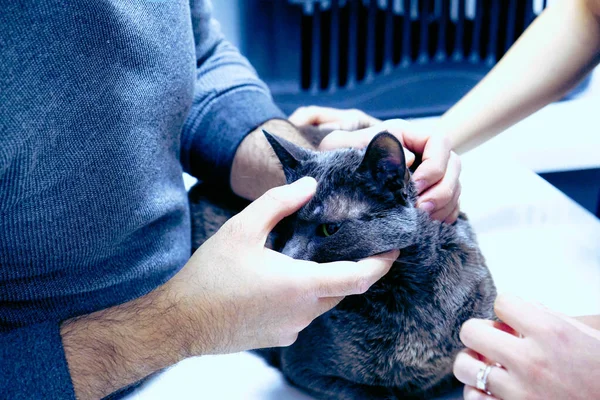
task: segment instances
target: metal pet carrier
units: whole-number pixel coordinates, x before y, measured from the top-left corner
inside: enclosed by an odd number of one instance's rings
[[[314,104],[344,108],[359,108],[380,118],[430,115],[443,113],[477,83],[496,63],[546,5],[544,0],[253,0],[244,2],[242,49],[271,88],[277,103],[288,113],[301,105]]]

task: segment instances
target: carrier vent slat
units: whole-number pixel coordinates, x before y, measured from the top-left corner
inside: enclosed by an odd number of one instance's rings
[[[391,74],[397,68],[410,70],[436,64],[451,63],[455,64],[468,63],[488,70],[500,59],[547,4],[545,0],[287,0],[288,5],[300,6],[301,26],[299,31],[300,57],[300,90],[316,94],[326,91],[333,93],[374,79],[379,75]],[[284,4],[277,1],[277,10],[283,10]]]
[[[480,48],[481,40],[481,36],[483,21],[483,11],[482,0],[477,0],[475,3],[475,15],[473,32],[472,37],[472,42],[469,60],[473,63],[476,63],[481,60]]]
[[[412,44],[411,35],[412,26],[411,15],[411,3],[416,2],[415,0],[404,0],[403,30],[402,35],[403,40],[402,43],[402,54],[401,61],[403,66],[408,66],[411,62],[411,42]]]
[[[429,26],[429,18],[431,7],[431,0],[421,0],[420,4],[421,8],[419,17],[420,27],[420,33],[418,61],[420,63],[427,63],[428,59]]]
[[[492,7],[490,13],[490,22],[489,27],[490,31],[489,36],[488,46],[486,62],[488,66],[492,66],[496,61],[496,54],[498,46],[498,34],[500,14],[499,3],[498,1],[492,1]]]
[[[375,75],[375,62],[376,30],[375,21],[378,9],[377,0],[368,0],[367,16],[367,20],[366,43],[367,49],[366,53],[365,80],[371,80]]]
[[[525,27],[527,27],[533,20],[536,16],[535,9],[534,11],[535,6],[534,4],[536,0],[527,0],[525,19]]]
[[[383,59],[383,73],[387,74],[391,72],[393,67],[394,53],[394,19],[396,7],[396,3],[401,3],[396,0],[388,0],[385,10],[385,29],[383,49],[384,50]]]
[[[517,0],[509,0],[508,15],[507,22],[506,37],[504,45],[504,53],[509,49],[514,42],[515,25],[516,21],[515,21],[517,10]]]
[[[441,62],[445,61],[447,57],[446,38],[450,34],[448,30],[449,18],[449,2],[442,0],[436,0],[436,9],[439,9],[440,14],[439,21],[437,40],[437,46],[435,58],[436,62]]]
[[[311,91],[318,93],[321,67],[320,59],[321,51],[321,7],[319,3],[315,3],[313,11],[312,32],[311,70]]]
[[[349,6],[349,25],[348,34],[349,42],[347,54],[348,54],[348,65],[347,82],[349,87],[356,85],[357,75],[357,54],[358,32],[357,25],[359,0],[348,0]]]
[[[331,23],[330,27],[331,47],[330,45],[331,52],[329,60],[329,83],[328,87],[330,92],[334,92],[336,89],[340,78],[339,63],[340,51],[339,45],[340,25],[339,21],[340,17],[339,0],[333,0],[331,7]]]
[[[455,27],[456,31],[454,43],[454,51],[452,57],[454,62],[458,62],[463,60],[465,55],[464,46],[464,38],[465,16],[465,2],[461,0],[453,0],[454,4],[456,4],[457,11],[457,20],[455,24],[456,28]]]

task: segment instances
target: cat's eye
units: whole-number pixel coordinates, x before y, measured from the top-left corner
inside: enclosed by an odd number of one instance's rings
[[[317,229],[317,233],[321,236],[327,237],[332,235],[336,233],[339,229],[341,224],[337,223],[325,223],[327,224],[323,224],[319,225]]]

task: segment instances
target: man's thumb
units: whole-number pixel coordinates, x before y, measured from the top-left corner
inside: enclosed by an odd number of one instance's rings
[[[304,177],[292,183],[271,189],[245,208],[242,212],[235,217],[243,226],[244,232],[256,238],[264,243],[267,236],[275,226],[278,223],[285,217],[294,213],[311,199],[316,191],[317,183],[315,179],[311,177]]]

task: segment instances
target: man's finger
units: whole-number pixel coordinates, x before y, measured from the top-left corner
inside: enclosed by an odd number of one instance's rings
[[[353,131],[352,132],[345,130],[334,131],[324,138],[319,148],[320,150],[325,151],[340,148],[365,148],[370,142],[373,137],[380,132],[388,130],[392,134],[402,143],[403,143],[402,133],[397,129],[393,131],[388,128],[388,123],[382,123],[362,129]]]
[[[323,123],[333,121],[337,115],[335,109],[327,107],[311,106],[304,107],[300,107],[293,112],[288,119],[292,123],[297,126],[312,125],[319,125]]]
[[[317,183],[314,178],[308,177],[304,177],[290,184],[271,189],[249,205],[241,212],[230,220],[234,224],[240,227],[244,234],[256,239],[264,244],[267,236],[275,226],[279,222],[285,217],[290,215],[296,211],[309,201],[316,191]]]
[[[354,130],[363,128],[380,123],[381,121],[357,109],[337,109],[328,107],[312,106],[298,108],[289,118],[289,121],[298,126],[307,125],[315,125],[324,130],[342,129],[349,130]]]
[[[374,136],[381,132],[386,130],[386,128],[382,126],[378,125],[352,132],[344,130],[336,130],[327,135],[321,142],[319,146],[319,151],[328,151],[343,148],[356,148],[361,149],[367,147]],[[407,167],[409,167],[415,162],[415,154],[406,148],[404,148],[405,159]],[[400,141],[402,144],[402,139],[400,135],[395,135]]]
[[[315,264],[307,271],[310,284],[314,293],[319,297],[337,297],[364,293],[377,281],[388,272],[394,261],[398,258],[399,252],[394,251],[370,257],[357,262],[342,261],[322,264]]]
[[[341,148],[363,148],[367,146],[374,134],[370,135],[369,127],[366,129],[352,132],[341,130],[334,131],[327,135],[321,142],[319,146],[319,151],[328,151]]]

